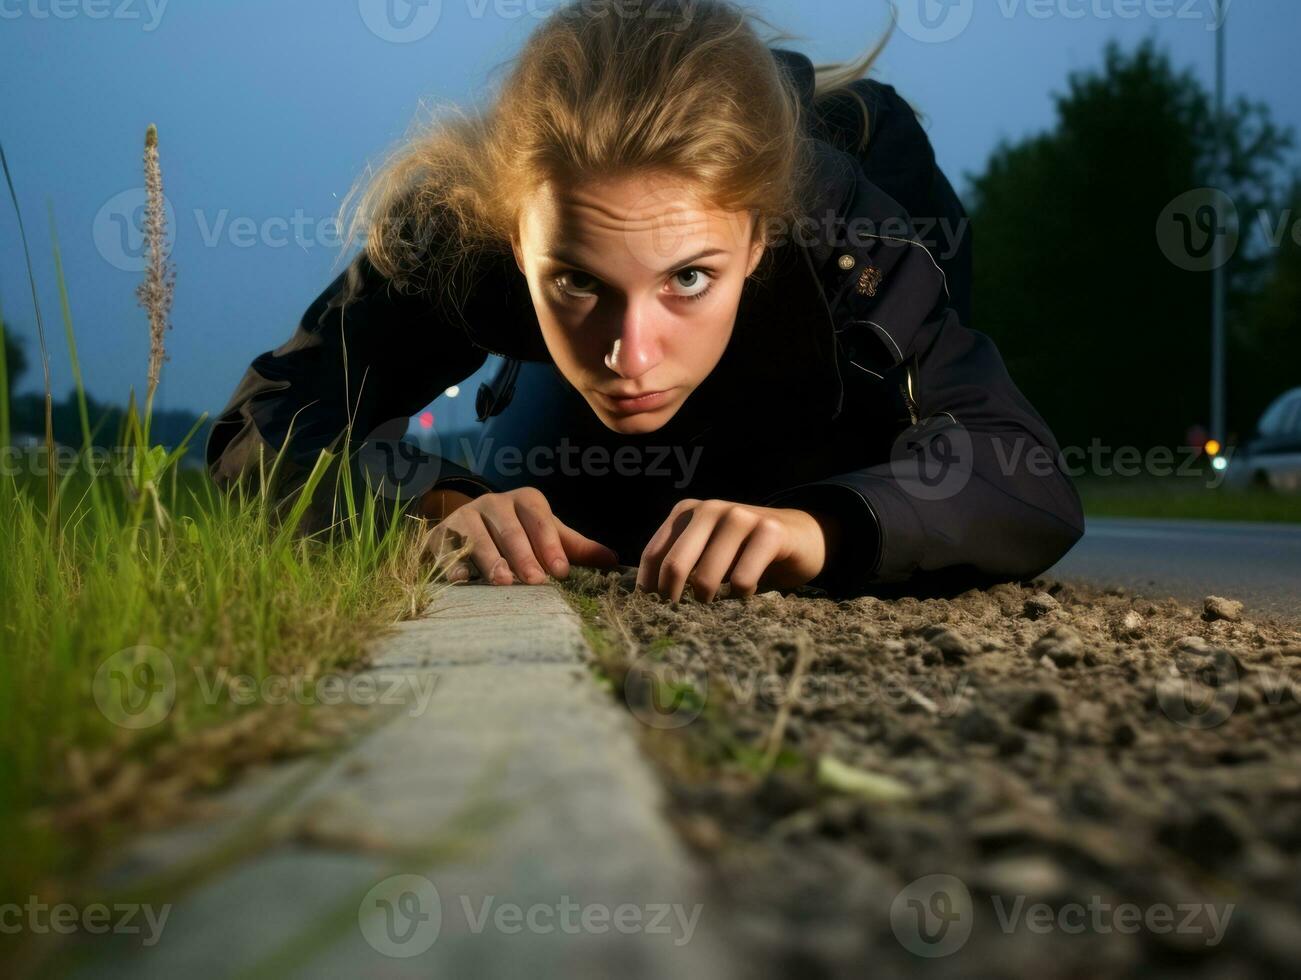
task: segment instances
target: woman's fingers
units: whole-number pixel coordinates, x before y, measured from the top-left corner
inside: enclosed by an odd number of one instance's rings
[[[501,551],[496,537],[492,532],[492,518],[477,509],[464,508],[448,519],[471,545],[470,557],[483,579],[491,584],[511,584],[513,577],[508,561]]]
[[[455,556],[448,576],[453,582],[468,579],[471,568],[477,568],[484,579],[492,584],[510,584],[517,578],[526,584],[543,584],[549,573],[558,577],[567,577],[571,562],[598,567],[609,567],[618,565],[618,555],[611,549],[567,526],[554,515],[544,495],[535,488],[527,487],[501,494],[487,494],[459,508],[437,526],[431,548],[441,557],[462,549],[467,557]]]
[[[523,526],[512,495],[502,494],[483,508],[482,516],[500,558],[494,568],[486,573],[489,581],[495,584],[511,584],[516,576],[525,584],[541,584],[546,581],[546,575],[534,554],[532,541]]]
[[[472,568],[472,564],[469,560],[471,549],[466,536],[451,526],[449,518],[440,522],[431,529],[424,547],[424,554],[432,560],[436,567],[442,567],[446,577],[455,580],[454,575],[459,567]]]
[[[683,500],[674,506],[669,516],[652,537],[643,551],[639,565],[636,586],[640,590],[650,592],[659,591],[662,563],[672,545],[685,528],[690,524],[694,507],[701,502],[694,500]]]
[[[759,521],[755,514],[735,505],[726,511],[715,523],[703,552],[695,562],[694,571],[689,576],[696,599],[703,602],[711,601],[737,561],[749,538],[756,532]]]
[[[532,493],[522,493],[515,497],[515,509],[521,524],[528,538],[534,558],[545,579],[546,572],[562,578],[568,575],[569,565],[561,537],[562,524],[552,512],[543,494],[539,490]]]
[[[730,582],[733,596],[754,595],[761,577],[782,553],[787,541],[787,531],[782,522],[768,513],[732,502],[687,500],[678,504],[647,546],[638,571],[638,588],[656,592],[675,603],[679,601],[687,584],[692,584],[695,597],[702,602],[712,601],[724,581]]]
[[[709,545],[725,509],[720,502],[707,501],[689,504],[672,514],[669,523],[669,537],[663,538],[657,535],[658,542],[651,555],[646,574],[650,587],[674,603],[679,601],[687,583]]]
[[[780,522],[769,517],[759,521],[745,541],[728,576],[732,597],[747,597],[755,594],[760,580],[780,554],[785,540],[785,531]]]

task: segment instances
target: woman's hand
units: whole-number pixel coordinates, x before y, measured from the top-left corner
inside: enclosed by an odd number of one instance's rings
[[[471,578],[471,562],[485,581],[507,586],[517,578],[525,584],[544,584],[548,572],[558,578],[567,578],[571,561],[584,566],[609,567],[618,564],[616,552],[568,527],[554,515],[544,495],[537,488],[527,487],[503,493],[487,493],[473,500],[460,493],[446,493],[422,502],[422,514],[440,519],[428,548],[439,557],[468,547],[468,559],[457,562],[448,575],[453,582]]]
[[[811,581],[823,570],[840,532],[834,519],[794,509],[761,507],[718,500],[681,500],[644,549],[637,577],[638,589],[657,592],[676,603],[689,580],[698,601],[711,602],[723,581],[730,581],[732,595],[751,596],[761,587],[793,588]]]

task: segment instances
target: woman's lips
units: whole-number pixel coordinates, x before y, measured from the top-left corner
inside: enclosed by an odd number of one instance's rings
[[[667,400],[672,388],[661,391],[646,394],[636,398],[618,398],[602,392],[602,396],[613,406],[616,411],[625,414],[634,414],[653,410],[660,407]]]

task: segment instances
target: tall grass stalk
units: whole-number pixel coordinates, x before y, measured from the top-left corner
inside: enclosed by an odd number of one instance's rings
[[[21,212],[8,163],[2,144],[0,144],[0,167],[3,171],[14,210],[24,254],[29,283],[31,290],[43,370],[45,390],[44,414],[45,422],[45,437],[47,458],[54,459],[53,412],[53,400],[48,351],[40,308],[37,285]],[[47,502],[51,533],[57,526],[57,513],[55,507],[55,492],[54,471],[51,467],[47,481]]]
[[[323,450],[304,486],[282,503],[270,496],[284,453],[277,454],[229,492],[218,491],[202,469],[184,469],[183,458],[196,429],[172,450],[149,442],[153,374],[141,419],[133,395],[116,441],[128,465],[99,471],[76,465],[55,482],[49,365],[40,318],[47,393],[46,465],[0,473],[0,595],[5,596],[0,646],[0,893],[55,901],[70,890],[88,854],[129,827],[169,820],[196,791],[225,781],[246,764],[306,747],[324,709],[310,704],[242,703],[223,682],[246,675],[257,691],[267,679],[309,680],[354,667],[384,625],[421,613],[436,582],[464,550],[435,562],[425,559],[432,529],[418,520],[379,522],[378,490],[354,491],[351,468]],[[87,450],[94,440],[56,236],[54,259]],[[336,521],[309,536],[298,530],[314,497],[329,491],[336,502]],[[142,692],[147,700],[148,725],[132,710]],[[7,367],[0,358],[0,393],[8,394]],[[151,308],[151,338],[157,337],[159,308]],[[151,347],[151,368],[161,365],[160,350]]]
[[[7,336],[2,305],[0,305],[0,448],[7,447],[11,445],[7,351]]]

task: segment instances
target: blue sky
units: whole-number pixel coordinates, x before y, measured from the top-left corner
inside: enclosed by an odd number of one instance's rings
[[[166,192],[176,214],[177,293],[159,406],[217,413],[254,356],[285,341],[307,305],[343,266],[329,222],[357,174],[400,139],[422,100],[470,101],[483,91],[488,72],[511,55],[554,0],[430,0],[412,9],[404,0],[0,0],[0,133],[14,176],[33,248],[58,395],[72,384],[54,284],[46,201],[55,211],[87,387],[99,399],[124,402],[130,385],[142,390],[149,342],[144,315],[135,302],[134,253],[122,246],[121,204],[141,187],[140,152],[146,124],[159,125]],[[1131,46],[1148,35],[1209,82],[1213,69],[1213,0],[952,0],[943,19],[940,1],[920,0],[898,0],[902,22],[874,71],[922,110],[941,164],[960,191],[1000,139],[1020,137],[1052,124],[1052,93],[1063,91],[1068,71],[1096,66],[1109,37]],[[1277,121],[1301,131],[1301,86],[1296,65],[1301,6],[1296,0],[1236,0],[1228,5],[1230,93],[1267,101]],[[871,44],[889,22],[885,0],[767,0],[752,7],[806,41],[786,42],[819,60],[851,57]],[[0,304],[35,358],[35,324],[11,206],[0,201]],[[472,418],[472,396],[437,404],[440,427]],[[40,373],[32,369],[23,388],[33,391]]]

